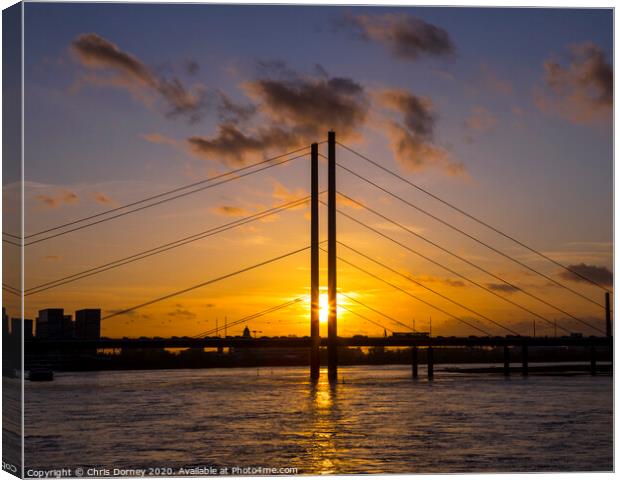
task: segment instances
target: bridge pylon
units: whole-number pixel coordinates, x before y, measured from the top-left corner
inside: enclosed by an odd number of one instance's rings
[[[328,375],[329,381],[333,381],[337,380],[338,349],[337,332],[337,284],[336,221],[336,137],[335,131],[329,131],[328,134],[328,303],[329,307],[328,314]]]
[[[608,292],[605,292],[605,300],[606,322],[606,336],[608,337],[612,337],[613,333],[612,332],[611,311],[610,292],[606,291]]]
[[[320,374],[320,324],[319,311],[320,307],[319,302],[320,293],[319,288],[320,275],[319,270],[319,194],[318,161],[318,144],[314,142],[311,146],[311,285],[310,334],[311,338],[310,361],[310,375],[312,381],[318,381]]]

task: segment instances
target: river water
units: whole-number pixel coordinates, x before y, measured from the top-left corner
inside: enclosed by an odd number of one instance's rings
[[[232,468],[296,468],[299,474],[367,473],[575,471],[608,471],[612,469],[613,382],[611,376],[512,376],[509,380],[497,375],[449,373],[438,368],[432,383],[423,378],[413,382],[407,366],[341,367],[338,385],[329,386],[323,373],[321,383],[311,386],[306,368],[223,369],[68,373],[58,373],[52,383],[25,383],[25,449],[26,469],[72,468],[129,469],[164,467],[159,473],[175,475],[193,473],[180,468],[201,467]]]

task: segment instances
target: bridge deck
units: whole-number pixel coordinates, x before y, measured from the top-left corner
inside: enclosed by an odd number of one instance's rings
[[[57,340],[32,339],[25,342],[26,352],[54,349],[78,350],[84,348],[112,349],[125,348],[251,348],[310,348],[310,337],[270,337],[266,338],[220,337],[208,337],[206,338],[124,338],[119,339],[105,338],[97,340],[79,340],[75,339]],[[355,336],[353,337],[338,337],[338,347],[369,347],[373,346],[392,347],[441,347],[484,346],[495,347],[528,345],[532,347],[541,346],[554,347],[585,346],[602,346],[611,347],[613,343],[612,337],[525,337],[518,336],[498,337],[416,337],[412,336],[378,337]],[[321,339],[321,346],[327,347],[327,337]]]

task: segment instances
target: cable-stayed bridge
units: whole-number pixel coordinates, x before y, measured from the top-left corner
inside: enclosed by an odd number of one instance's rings
[[[411,347],[413,371],[417,377],[417,348],[428,347],[429,376],[432,376],[432,348],[443,346],[504,346],[505,368],[509,363],[509,346],[522,348],[523,370],[527,371],[527,346],[587,346],[591,348],[593,366],[596,362],[596,346],[611,346],[611,318],[610,291],[604,286],[417,184],[347,145],[336,141],[336,132],[329,132],[327,141],[316,143],[199,181],[95,214],[21,236],[3,231],[3,242],[18,248],[25,248],[211,189],[302,159],[310,159],[310,194],[221,225],[68,275],[22,289],[3,283],[3,290],[11,294],[28,297],[91,277],[240,227],[310,203],[310,243],[290,251],[113,312],[101,319],[108,320],[223,281],[310,251],[310,312],[308,337],[295,339],[248,339],[212,337],[219,329],[210,329],[182,339],[103,339],[89,342],[81,340],[31,340],[27,345],[35,350],[55,348],[190,348],[264,348],[288,346],[309,349],[310,374],[314,380],[320,375],[319,348],[327,347],[329,379],[337,378],[338,349],[347,346]],[[374,236],[389,242],[404,252],[417,257],[520,310],[566,335],[549,337],[529,336],[500,320],[480,311],[479,306],[463,303],[421,280],[403,273],[397,265],[390,265],[360,248],[337,238],[337,224],[342,218]],[[598,322],[570,312],[568,307],[516,283],[408,226],[373,204],[338,188],[336,177],[342,173],[422,215],[545,281],[580,301],[594,306],[601,314]],[[364,300],[339,291],[337,279],[338,264],[347,266],[365,276],[454,320],[471,330],[472,336],[444,337],[416,334],[411,326]],[[600,289],[602,302],[582,292],[518,258],[513,254],[471,233],[352,168],[336,159],[338,149],[372,166],[408,189],[414,189],[450,210],[559,269]],[[396,235],[387,233],[397,231],[417,239],[436,250],[491,278],[504,288],[491,288],[486,284],[412,247]],[[348,338],[338,336],[338,309],[343,309],[360,319],[392,333],[398,327],[400,336],[369,337],[358,335]],[[328,305],[327,338],[320,338],[319,315],[319,260],[321,251],[327,254],[327,287]],[[247,323],[298,304],[305,298],[292,294],[287,301],[228,323],[229,328]],[[403,281],[422,290],[467,313],[466,317],[438,305],[402,286]],[[338,203],[354,206],[356,211],[364,211],[390,226],[390,230],[381,229],[338,207]],[[580,336],[571,328],[541,312],[540,308],[556,312],[582,327]],[[327,239],[320,242],[319,221],[320,204],[327,208]],[[327,190],[319,191],[319,158],[327,161]],[[508,295],[517,291],[541,307],[528,306]],[[338,294],[357,305],[338,305]],[[398,283],[385,277],[386,272],[398,279]],[[319,146],[327,146],[325,155],[319,152]],[[362,262],[373,265],[373,270],[361,266]],[[403,329],[412,333],[403,336]]]

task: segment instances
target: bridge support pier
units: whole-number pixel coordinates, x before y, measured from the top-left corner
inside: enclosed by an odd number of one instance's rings
[[[525,343],[522,347],[522,375],[527,377],[528,373],[528,347]]]
[[[429,346],[427,350],[427,375],[429,380],[432,380],[434,376],[434,354],[433,347]]]
[[[417,346],[413,346],[412,348],[411,346],[411,356],[412,378],[417,380],[418,376],[418,348]]]
[[[329,381],[337,381],[338,348],[337,331],[337,282],[336,273],[337,269],[336,236],[336,139],[334,130],[328,133],[328,303],[329,307],[328,314],[328,377]]]
[[[508,345],[507,344],[504,348],[503,354],[504,362],[503,370],[504,376],[510,376],[510,349]]]
[[[318,381],[320,374],[320,347],[319,290],[319,192],[318,163],[318,144],[314,142],[311,146],[311,270],[311,296],[310,327],[311,344],[310,353],[310,376],[312,381]]]
[[[591,345],[590,350],[590,374],[592,375],[596,375],[596,366],[597,360],[596,355],[597,357],[596,351],[596,347],[593,345]]]

